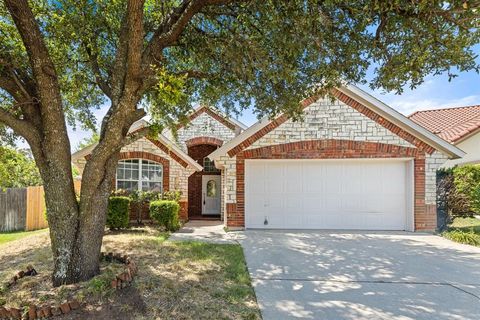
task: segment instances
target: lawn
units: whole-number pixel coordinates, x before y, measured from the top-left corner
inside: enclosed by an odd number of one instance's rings
[[[260,314],[247,270],[242,250],[239,245],[211,244],[196,242],[171,242],[167,240],[168,235],[150,227],[132,229],[128,231],[107,233],[104,239],[104,250],[128,254],[137,262],[139,269],[138,274],[131,286],[121,290],[110,289],[110,280],[112,275],[117,273],[121,265],[102,263],[102,274],[89,281],[75,285],[52,288],[50,284],[50,274],[52,263],[47,233],[39,234],[0,246],[0,284],[4,283],[20,270],[24,270],[29,263],[40,273],[36,277],[24,277],[13,288],[0,291],[0,305],[11,307],[25,306],[33,302],[37,303],[54,304],[72,298],[78,299],[82,304],[83,308],[59,319],[260,319]]]
[[[442,233],[443,236],[453,241],[471,245],[480,246],[480,219],[473,218],[461,218],[459,217],[454,219],[452,223],[449,226],[448,230]]]
[[[0,233],[0,245],[1,245],[8,242],[23,238],[24,237],[37,234],[40,233],[46,233],[47,229],[41,229],[43,230],[29,231],[24,231],[8,232],[4,232]]]

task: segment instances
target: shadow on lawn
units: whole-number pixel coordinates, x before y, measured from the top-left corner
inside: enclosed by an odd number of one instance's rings
[[[104,238],[102,250],[127,254],[137,261],[139,272],[131,286],[120,290],[109,289],[109,283],[105,282],[102,288],[92,293],[87,282],[77,285],[83,288],[82,308],[59,319],[153,319],[157,318],[180,319],[260,319],[260,315],[244,260],[242,248],[238,245],[225,245],[191,242],[166,242],[167,235],[154,229],[144,230],[135,230],[107,232]],[[33,264],[43,277],[49,277],[52,269],[51,253],[47,242],[41,246],[35,245],[21,252],[1,255],[0,270],[4,269],[13,270],[20,269],[26,264]],[[64,294],[68,296],[79,292],[74,286],[65,286]],[[44,285],[50,283],[44,278]],[[101,279],[102,274],[97,277]]]

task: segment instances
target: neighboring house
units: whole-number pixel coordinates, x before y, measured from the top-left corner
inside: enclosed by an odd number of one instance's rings
[[[461,159],[449,160],[441,167],[452,167],[455,165],[472,164],[476,164],[480,163],[480,105],[474,106],[436,109],[432,110],[418,111],[409,116],[410,119],[445,140],[456,146],[467,154]]]
[[[415,230],[434,230],[436,226],[436,169],[446,161],[462,157],[465,153],[354,86],[346,86],[334,90],[335,100],[312,97],[302,101],[304,120],[296,123],[284,115],[271,119],[265,118],[248,128],[236,121],[206,107],[199,108],[190,115],[190,122],[185,126],[179,126],[177,137],[165,130],[158,140],[141,139],[122,149],[115,186],[129,189],[180,190],[182,194],[182,219],[216,215],[222,218],[228,228],[337,229]],[[73,154],[73,162],[81,169],[94,145]],[[143,123],[138,123],[130,129],[135,131]]]

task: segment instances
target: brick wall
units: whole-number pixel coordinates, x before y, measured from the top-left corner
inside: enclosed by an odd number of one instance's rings
[[[177,190],[182,192],[182,201],[187,201],[188,195],[188,178],[194,171],[193,169],[185,168],[183,164],[181,164],[174,158],[173,154],[168,153],[167,147],[160,148],[146,138],[141,138],[121,149],[121,153],[131,153],[131,156],[136,158],[143,153],[161,157],[163,159],[168,162],[168,176],[165,172],[164,178],[168,178],[168,184],[169,190]],[[86,161],[84,158],[75,160],[74,164],[79,170],[81,175],[82,174]],[[164,186],[167,185],[167,181],[164,181]]]
[[[272,152],[271,146],[286,145],[297,142],[347,140],[351,143],[356,142],[384,145],[380,156],[397,157],[398,148],[406,148],[419,151],[415,156],[415,225],[417,230],[431,230],[435,229],[436,211],[435,203],[436,177],[435,172],[442,163],[446,161],[447,157],[403,130],[394,124],[376,114],[361,104],[336,90],[336,100],[311,98],[304,101],[304,116],[303,121],[295,122],[283,116],[276,119],[266,127],[247,139],[238,146],[228,151],[228,155],[216,160],[223,166],[225,202],[223,206],[226,213],[226,219],[229,226],[243,226],[243,216],[241,216],[243,208],[243,185],[237,180],[243,173],[242,161],[246,158],[242,151],[249,155],[249,150],[262,150],[261,152]],[[343,153],[336,150],[330,155],[312,153],[297,148],[294,153],[287,156],[294,158],[310,157],[315,158],[322,158],[329,157],[333,158],[344,157]],[[264,157],[282,158],[286,155],[274,153]],[[357,157],[365,157],[365,154],[357,154]]]
[[[244,184],[245,172],[245,159],[341,159],[364,158],[414,158],[414,220],[415,230],[434,230],[436,226],[436,211],[425,207],[425,152],[416,148],[399,146],[382,143],[345,140],[328,139],[326,140],[317,140],[301,141],[283,144],[280,144],[245,150],[237,154],[236,159],[236,203],[226,203],[227,226],[232,227],[244,227],[245,209],[245,188]]]
[[[202,171],[193,173],[188,179],[188,187],[189,191],[188,198],[188,216],[201,215],[202,213],[202,175],[220,175],[220,172],[213,173]],[[203,166],[203,159],[215,150],[218,147],[215,145],[202,144],[198,145],[195,145],[188,148],[188,155],[193,159]]]

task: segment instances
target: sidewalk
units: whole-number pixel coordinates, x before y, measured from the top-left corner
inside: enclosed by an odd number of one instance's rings
[[[169,238],[170,241],[201,241],[213,243],[220,243],[231,244],[236,243],[224,230],[223,221],[214,221],[194,220],[188,222],[179,230],[171,235]]]

